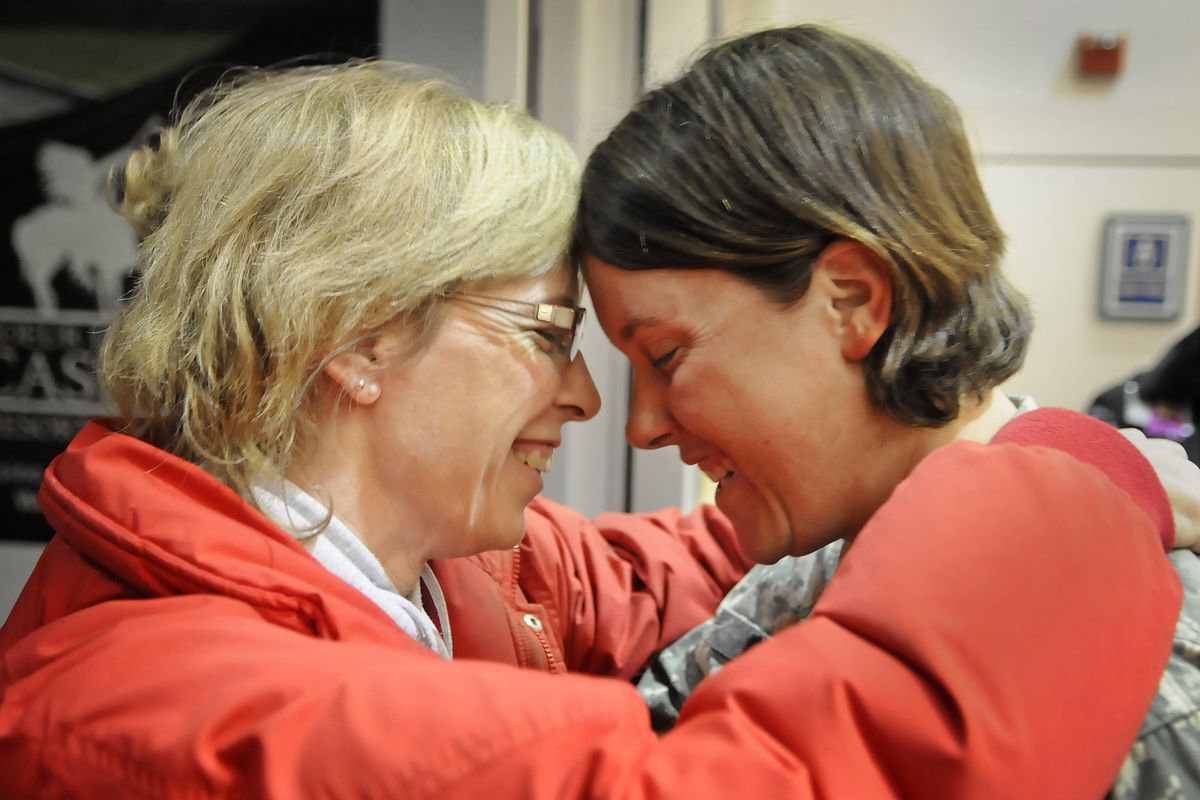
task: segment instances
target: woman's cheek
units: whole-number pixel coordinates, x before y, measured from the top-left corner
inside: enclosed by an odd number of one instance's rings
[[[706,401],[705,393],[685,371],[679,369],[671,377],[667,390],[667,405],[672,417],[683,427],[690,429],[694,423],[703,417],[704,405]]]
[[[514,333],[510,342],[511,347],[518,355],[531,359],[543,352],[537,341],[538,337],[534,334],[527,332],[521,332],[519,333]]]

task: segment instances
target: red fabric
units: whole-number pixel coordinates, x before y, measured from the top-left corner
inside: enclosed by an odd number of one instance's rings
[[[923,462],[860,534],[809,623],[797,625],[729,665],[697,690],[676,730],[659,740],[651,733],[642,700],[624,680],[553,674],[480,660],[446,662],[412,642],[366,600],[326,572],[293,541],[196,468],[93,425],[48,471],[41,502],[57,532],[0,636],[0,796],[153,797],[176,796],[526,798],[615,797],[1097,797],[1103,793],[1132,742],[1168,656],[1181,593],[1150,522],[1159,500],[1118,491],[1099,469],[1043,447],[950,445]],[[549,506],[534,541],[511,555],[519,579],[496,587],[530,586],[529,601],[544,608],[566,663],[628,671],[630,660],[690,615],[622,628],[617,617],[673,601],[669,568],[624,570],[639,557],[605,555],[601,533]],[[1150,469],[1140,458],[1100,466],[1118,479]],[[627,598],[572,595],[634,588]],[[490,625],[514,617],[493,606]],[[621,530],[619,516],[600,525]]]
[[[1042,408],[1018,416],[1003,427],[993,439],[993,443],[1010,443],[1031,446],[1048,446],[1068,453],[1080,460],[1101,467],[1137,460],[1141,453],[1123,436],[1112,436],[1104,430],[1110,427],[1099,420],[1059,408]],[[1133,497],[1145,497],[1154,499],[1147,509],[1162,539],[1164,550],[1173,549],[1175,534],[1174,519],[1165,490],[1153,472],[1135,472],[1126,470],[1110,472],[1113,479]]]
[[[643,515],[602,514],[594,520],[540,497],[526,513],[526,537],[518,548],[432,564],[447,600],[456,658],[480,658],[555,672],[576,671],[630,678],[637,674],[652,654],[713,614],[718,602],[751,565],[739,551],[735,535],[726,518],[713,507],[703,507],[684,517],[676,508]],[[545,625],[538,631],[524,621],[530,613]]]

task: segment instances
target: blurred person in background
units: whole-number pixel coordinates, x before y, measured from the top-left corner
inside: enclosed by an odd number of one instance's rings
[[[1126,381],[1103,391],[1091,402],[1088,413],[1113,425],[1138,428],[1150,436],[1165,438],[1180,442],[1192,463],[1200,464],[1200,438],[1196,434],[1196,425],[1200,418],[1200,327],[1176,342],[1150,370],[1135,374]]]

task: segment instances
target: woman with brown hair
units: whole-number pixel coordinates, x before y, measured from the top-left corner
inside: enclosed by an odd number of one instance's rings
[[[858,760],[821,765],[819,784],[836,796],[1069,796],[1076,792],[1055,756],[1013,774],[1014,754],[1107,752],[1108,764],[1087,778],[1087,797],[1107,791],[1137,731],[1088,719],[1092,701],[1120,696],[1149,706],[1106,661],[1063,646],[1064,609],[1135,600],[1151,583],[1098,584],[1083,576],[1101,543],[1086,541],[1046,584],[1029,570],[1090,516],[1077,502],[1078,483],[1048,451],[1014,445],[1056,442],[1086,462],[1125,444],[1103,425],[1063,409],[1034,410],[1028,397],[1014,402],[998,387],[1020,368],[1032,326],[1028,305],[999,270],[1005,239],[983,191],[957,109],[947,96],[882,48],[826,28],[799,26],[755,33],[714,47],[676,79],[650,91],[593,152],[584,171],[577,240],[599,322],[633,365],[634,385],[627,435],[636,447],[671,447],[718,483],[716,503],[734,524],[744,551],[761,564],[726,598],[716,616],[662,652],[640,681],[660,729],[693,719],[697,698],[743,660],[732,658],[766,639],[808,631],[814,657],[840,681],[790,713],[820,718],[824,745],[844,754],[848,738],[864,743]],[[864,581],[885,608],[876,616],[847,611],[845,590]],[[1075,706],[1052,724],[1037,697]],[[895,512],[902,503],[923,502],[928,513],[904,518]],[[1197,475],[1182,478],[1195,517]],[[1174,658],[1161,695],[1177,697]],[[850,731],[829,721],[840,713],[854,717]],[[926,676],[909,683],[894,671]],[[775,685],[794,679],[780,669]],[[1173,469],[1188,463],[1168,453]]]

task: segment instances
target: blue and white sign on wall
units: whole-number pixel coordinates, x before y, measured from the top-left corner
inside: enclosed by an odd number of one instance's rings
[[[1103,317],[1115,319],[1170,320],[1178,316],[1184,292],[1190,229],[1188,218],[1182,216],[1122,214],[1109,217],[1105,222],[1104,231],[1100,311]]]

